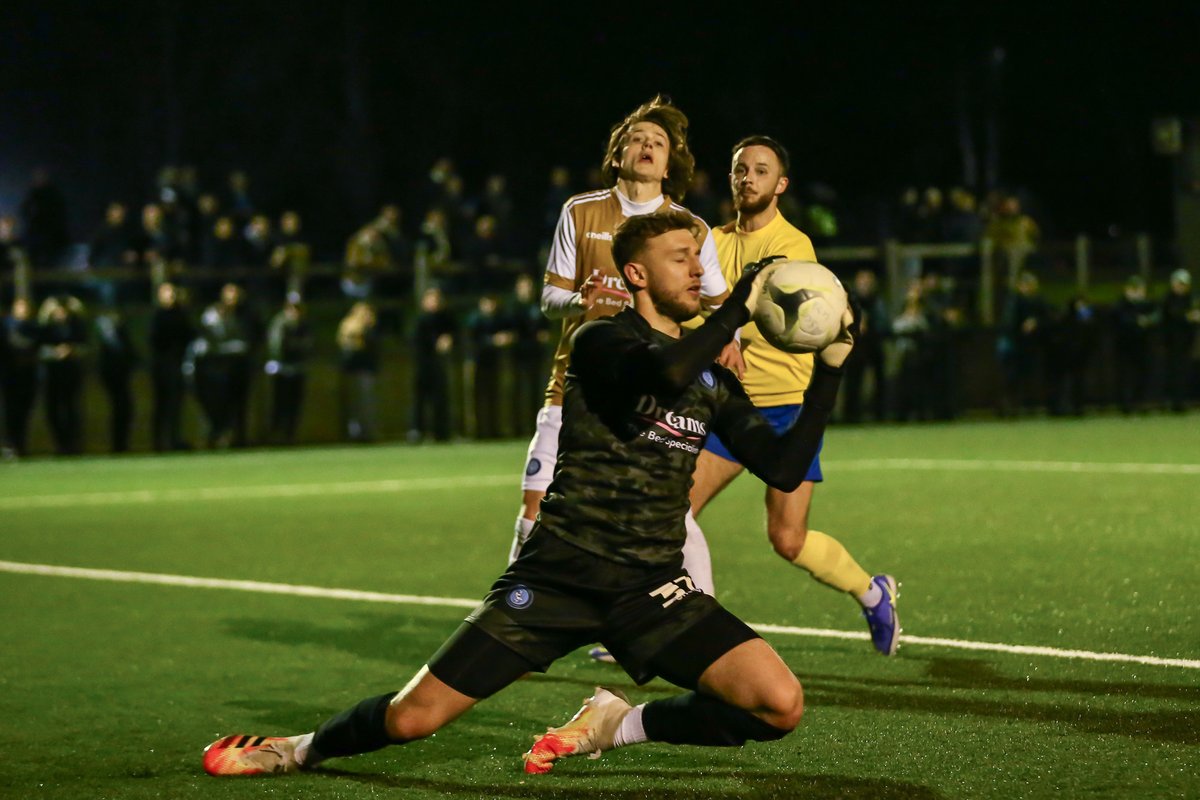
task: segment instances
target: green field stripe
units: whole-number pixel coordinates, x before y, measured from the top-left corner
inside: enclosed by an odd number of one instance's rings
[[[7,561],[0,561],[0,572],[130,583],[154,584],[195,588],[218,589],[367,602],[467,608],[475,608],[480,602],[472,599],[383,593],[322,587],[188,576],[60,566]],[[1135,663],[1146,665],[1200,670],[1200,659],[1180,659],[1020,645],[904,635],[901,644],[1093,661]],[[868,638],[866,633],[750,622],[750,626],[760,632],[794,636],[862,640]]]
[[[835,458],[823,459],[826,463],[839,469],[864,471],[883,470],[1007,472],[1112,474],[1133,475],[1200,475],[1200,464],[1181,463],[1097,462],[1064,461],[962,459],[906,458],[858,459],[839,460]]]
[[[173,489],[75,493],[0,497],[0,510],[13,510],[175,502],[283,498],[317,496],[389,493],[434,490],[511,486],[516,490],[519,484],[514,474],[504,475],[401,479],[345,482],[330,482]]]

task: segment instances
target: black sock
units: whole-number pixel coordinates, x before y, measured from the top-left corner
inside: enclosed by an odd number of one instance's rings
[[[311,748],[316,757],[306,759],[306,763],[314,763],[327,758],[348,756],[375,751],[391,744],[399,743],[389,738],[386,727],[386,713],[390,702],[399,692],[393,692],[364,700],[324,722],[315,732]]]
[[[643,710],[643,726],[649,740],[675,744],[688,744],[706,746],[740,746],[749,740],[764,741],[779,739],[789,732],[770,725],[748,712],[718,700],[692,692],[647,703]]]

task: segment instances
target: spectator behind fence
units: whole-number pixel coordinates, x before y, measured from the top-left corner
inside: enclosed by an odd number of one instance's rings
[[[512,297],[506,310],[506,327],[513,332],[512,360],[513,380],[512,417],[511,431],[519,435],[530,435],[533,431],[533,422],[542,405],[547,375],[545,363],[547,346],[550,338],[550,322],[542,311],[534,280],[530,275],[523,273],[516,278]]]
[[[28,437],[29,421],[38,391],[38,326],[33,314],[31,303],[25,298],[18,298],[13,302],[10,314],[0,319],[0,392],[3,396],[4,417],[6,433],[3,443],[16,457],[28,453]]]
[[[921,279],[921,301],[930,328],[925,342],[928,385],[927,396],[931,418],[945,421],[957,418],[960,414],[959,365],[959,342],[964,321],[964,310],[957,304],[954,280],[934,272],[926,272]]]
[[[490,216],[494,220],[495,236],[501,250],[506,253],[516,252],[518,247],[524,247],[528,244],[525,239],[517,234],[514,202],[508,190],[507,178],[502,174],[493,173],[486,179],[484,191],[477,205],[478,214]]]
[[[1019,274],[1014,291],[1010,293],[1001,320],[997,342],[997,354],[1001,369],[1002,385],[998,412],[1001,417],[1014,416],[1022,410],[1032,408],[1037,401],[1043,363],[1045,337],[1050,316],[1049,307],[1040,295],[1039,281],[1032,272],[1024,271]]]
[[[1186,269],[1178,269],[1170,274],[1168,293],[1163,299],[1160,312],[1164,346],[1164,368],[1166,379],[1166,398],[1172,411],[1180,412],[1186,410],[1192,387],[1193,349],[1197,329],[1200,325],[1200,309],[1193,298],[1191,276]]]
[[[512,344],[513,334],[507,325],[507,321],[499,312],[498,302],[493,295],[487,294],[480,297],[476,308],[468,318],[465,326],[470,360],[473,367],[473,406],[475,426],[475,437],[479,439],[494,439],[503,435],[505,402],[502,386],[503,353]]]
[[[51,296],[44,301],[38,313],[39,360],[42,364],[45,412],[57,454],[70,455],[82,453],[84,429],[83,406],[84,360],[88,338],[83,305],[77,298],[70,296]]]
[[[296,211],[284,211],[280,218],[279,230],[270,259],[270,266],[273,272],[282,279],[285,289],[285,297],[294,291],[299,291],[311,260],[311,248],[302,235],[302,225],[300,216]]]
[[[191,449],[182,434],[182,411],[185,392],[184,361],[189,345],[196,337],[196,332],[177,286],[165,281],[156,289],[156,304],[149,323],[149,342],[151,377],[153,393],[152,440],[154,449],[159,452]]]
[[[449,362],[457,333],[454,316],[445,308],[443,294],[439,288],[433,286],[422,293],[418,315],[414,323],[411,338],[414,359],[412,420],[408,434],[409,441],[416,442],[430,436],[437,441],[444,441],[450,438],[450,407]]]
[[[847,360],[843,388],[845,420],[854,424],[863,420],[864,407],[869,407],[874,421],[884,421],[887,407],[884,342],[891,335],[891,322],[886,303],[879,291],[875,273],[869,269],[860,269],[855,275],[851,291],[859,306],[859,331],[856,337],[854,358]]]
[[[254,349],[259,337],[257,318],[247,304],[241,287],[231,282],[222,286],[220,299],[205,310],[200,319],[200,338],[196,345],[195,371],[197,395],[208,419],[207,443],[209,448],[241,447],[247,444],[247,417]]]
[[[1145,410],[1146,392],[1151,372],[1151,333],[1157,322],[1155,305],[1147,300],[1144,280],[1138,275],[1132,275],[1126,281],[1122,295],[1113,309],[1113,331],[1114,341],[1116,394],[1120,411],[1124,414]]]
[[[909,285],[902,310],[892,321],[896,367],[892,394],[895,399],[894,416],[896,421],[923,420],[930,418],[930,396],[931,386],[929,366],[930,357],[928,344],[930,322],[922,299],[920,281],[914,280]]]
[[[396,269],[407,250],[407,245],[400,230],[400,209],[394,205],[386,205],[381,209],[380,214],[353,234],[347,242],[345,253],[341,286],[343,292],[347,297],[366,299],[374,294],[375,284],[381,276]]]
[[[104,222],[91,240],[88,253],[89,267],[96,268],[126,267],[135,265],[139,259],[134,237],[127,220],[127,210],[124,204],[114,201],[107,205]]]
[[[132,376],[140,360],[124,318],[119,311],[112,309],[97,316],[95,324],[98,348],[98,370],[101,383],[109,399],[109,412],[110,448],[113,453],[123,453],[129,450],[134,410],[134,398],[132,384]]]
[[[1071,298],[1063,311],[1052,324],[1047,340],[1047,377],[1049,381],[1050,413],[1054,415],[1067,415],[1082,416],[1086,402],[1086,376],[1097,342],[1097,322],[1094,310],[1084,297],[1078,295]]]
[[[356,302],[339,324],[337,334],[342,380],[341,392],[342,426],[348,441],[365,443],[374,441],[378,434],[376,386],[380,362],[380,353],[376,311],[372,305],[364,301]]]
[[[264,369],[271,384],[272,405],[270,430],[273,443],[294,444],[299,423],[306,384],[307,362],[312,352],[312,336],[305,309],[298,295],[289,295],[283,307],[269,323],[267,338],[267,359]]]
[[[1040,229],[1034,220],[1022,211],[1020,200],[1014,195],[1007,195],[1001,199],[993,217],[986,226],[985,235],[1005,257],[1010,275],[1016,275],[1020,270],[1031,253],[1035,251],[1040,241]]]

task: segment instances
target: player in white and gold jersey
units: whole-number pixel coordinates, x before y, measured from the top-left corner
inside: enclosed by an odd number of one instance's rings
[[[695,160],[688,146],[688,118],[666,98],[658,96],[634,110],[611,130],[602,170],[611,188],[576,195],[565,202],[557,224],[546,269],[541,308],[550,318],[563,320],[562,336],[554,356],[552,374],[546,392],[546,404],[538,414],[536,432],[530,444],[522,483],[523,497],[509,560],[514,560],[531,530],[542,499],[555,471],[561,416],[563,381],[569,359],[571,336],[586,321],[615,314],[631,302],[612,256],[612,235],[621,221],[629,217],[668,209],[687,211],[672,198],[681,198],[691,182]],[[702,276],[702,303],[709,308],[717,307],[728,294],[709,227],[697,218]]]
[[[765,498],[770,542],[779,556],[810,573],[817,580],[852,595],[862,605],[875,648],[884,655],[895,654],[900,626],[895,613],[896,583],[890,575],[870,576],[835,538],[807,526],[814,485],[823,479],[818,455],[812,463],[805,481],[792,493],[767,487]],[[724,275],[730,286],[735,284],[745,266],[771,256],[783,256],[790,260],[817,261],[810,239],[779,214],[778,198],[787,189],[789,162],[787,151],[771,137],[751,136],[734,146],[730,182],[737,219],[713,232]],[[726,364],[737,372],[751,401],[777,430],[787,430],[797,419],[813,369],[812,354],[792,355],[767,344],[752,321],[740,330],[741,361],[734,352]],[[744,470],[716,436],[710,436],[698,460],[691,494],[692,512],[686,519],[689,533],[684,565],[695,580],[711,592],[711,568],[703,535],[695,520],[708,502]]]

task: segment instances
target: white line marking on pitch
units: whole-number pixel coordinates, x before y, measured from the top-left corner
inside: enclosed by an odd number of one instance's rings
[[[480,601],[470,599],[384,593],[253,581],[219,579],[177,575],[68,567],[5,561],[0,561],[0,572],[130,583],[153,584],[194,588],[219,589],[320,598],[382,603],[467,608],[474,609]],[[1157,657],[1063,649],[1040,646],[1029,646],[904,635],[902,644],[1061,658],[1111,662],[1119,662],[1200,670],[1200,660]],[[759,632],[809,637],[864,640],[868,638],[866,633],[757,623],[748,623]]]
[[[1200,464],[1117,462],[1042,461],[1024,460],[997,460],[896,458],[892,459],[864,459],[830,460],[830,464],[838,469],[853,470],[912,470],[935,471],[994,471],[1052,473],[1177,475],[1200,475]]]
[[[176,501],[199,501],[274,498],[382,493],[487,487],[512,485],[516,489],[518,482],[511,474],[501,475],[446,478],[424,478],[345,482],[338,482],[153,490],[140,490],[0,497],[0,510],[141,504]]]
[[[195,501],[277,498],[384,493],[481,487],[517,486],[515,478],[508,474],[488,476],[462,476],[450,478],[418,478],[385,480],[150,490],[137,490],[0,497],[0,510],[12,510]],[[849,471],[869,471],[874,470],[1010,472],[1150,475],[1200,475],[1200,464],[1147,463],[942,459],[830,459],[829,467]]]

